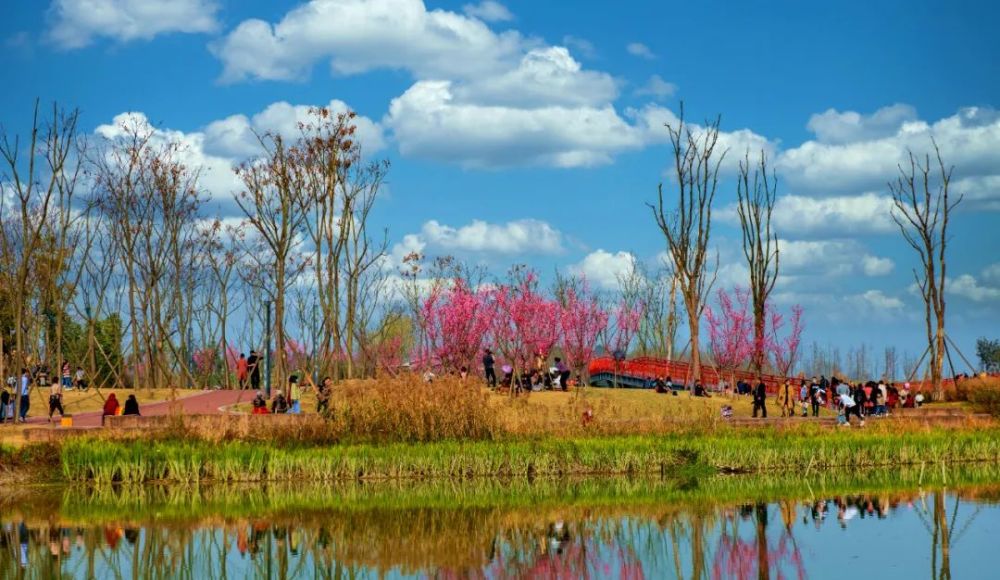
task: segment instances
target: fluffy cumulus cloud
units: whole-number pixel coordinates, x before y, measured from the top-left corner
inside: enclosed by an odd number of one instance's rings
[[[563,234],[546,222],[533,219],[522,219],[500,224],[491,223],[480,220],[474,220],[468,224],[456,227],[443,224],[436,220],[427,221],[418,233],[407,234],[394,247],[391,253],[395,263],[401,262],[402,258],[411,253],[511,255],[555,255],[563,252]]]
[[[867,308],[877,312],[888,312],[900,310],[904,307],[903,301],[897,297],[891,296],[886,294],[880,290],[869,290],[862,293],[847,297],[849,301],[859,306]]]
[[[230,158],[243,158],[258,153],[260,149],[257,135],[269,132],[292,138],[299,133],[298,124],[310,120],[310,105],[294,105],[281,101],[270,105],[260,112],[250,117],[242,114],[234,115],[211,123],[204,128],[206,149],[211,153]],[[367,117],[358,115],[354,120],[356,135],[365,153],[372,153],[385,148],[385,140],[381,126]],[[336,115],[351,110],[345,102],[333,100],[325,106]]]
[[[631,271],[636,261],[635,256],[628,252],[622,251],[612,253],[601,249],[590,253],[579,262],[570,266],[569,270],[573,274],[585,277],[595,287],[607,290],[613,290],[619,288],[619,281]]]
[[[1000,113],[990,108],[971,107],[934,122],[919,120],[912,108],[902,105],[894,105],[867,116],[852,112],[828,111],[811,119],[809,125],[817,138],[782,152],[775,165],[795,193],[817,195],[837,195],[862,191],[885,191],[887,182],[898,176],[898,165],[907,161],[910,150],[921,157],[932,150],[932,138],[936,140],[946,163],[955,166],[955,190],[964,185],[973,190],[969,201],[1000,205],[1000,191],[997,187],[1000,173]]]
[[[91,43],[95,37],[105,37],[124,42],[136,40],[148,40],[158,35],[172,32],[191,33],[202,33],[214,31],[217,27],[216,14],[218,10],[217,2],[210,0],[172,0],[168,2],[160,0],[54,0],[49,10],[50,26],[47,37],[58,46],[69,49],[82,47]]]
[[[892,259],[868,255],[864,255],[861,260],[862,271],[868,276],[882,276],[890,274],[896,265]]]
[[[502,72],[519,59],[529,41],[514,31],[495,33],[479,18],[444,10],[428,10],[422,0],[313,0],[294,8],[275,24],[257,19],[245,20],[212,48],[224,65],[223,80],[231,82],[247,79],[286,80],[302,78],[318,60],[327,60],[334,71],[343,74],[353,74],[380,68],[408,70],[418,78],[473,78]]]
[[[327,61],[337,74],[356,74],[376,69],[402,69],[414,77],[414,85],[393,100],[382,121],[403,154],[471,167],[545,166],[568,167],[591,166],[612,162],[616,154],[667,141],[664,123],[677,120],[671,111],[653,104],[619,113],[614,106],[622,82],[607,73],[585,69],[566,46],[551,46],[513,31],[496,32],[486,23],[505,15],[494,1],[467,5],[464,13],[428,9],[422,0],[312,0],[288,12],[276,24],[254,19],[244,21],[212,47],[224,66],[222,80],[232,82],[248,79],[292,80],[305,77],[317,61]],[[744,130],[722,135],[723,147],[772,148],[766,139]],[[670,95],[676,89],[660,77],[653,77],[640,92],[658,100]],[[239,138],[253,120],[229,119],[233,127],[218,127]],[[588,52],[591,46],[569,38],[566,43]]]
[[[599,105],[613,101],[618,95],[617,81],[606,73],[584,70],[565,47],[545,47],[528,51],[516,66],[502,73],[456,85],[455,96],[463,102],[485,105],[510,105],[526,107]]]
[[[515,19],[513,15],[506,6],[494,0],[485,0],[477,4],[467,4],[463,6],[464,13],[471,17],[480,19],[486,22],[498,22],[509,21]]]
[[[841,144],[878,139],[894,136],[905,123],[917,121],[916,110],[911,106],[903,104],[896,104],[891,106],[884,107],[869,115],[864,115],[854,111],[840,112],[834,109],[830,109],[822,113],[812,115],[807,125],[808,129],[815,134],[818,142],[832,144]]]
[[[950,294],[961,297],[974,302],[992,302],[1000,300],[1000,264],[992,264],[984,269],[978,277],[970,274],[964,274],[946,281],[946,291]]]
[[[621,151],[640,147],[644,141],[642,133],[619,116],[612,106],[551,106],[531,108],[480,105],[457,100],[450,81],[420,81],[392,102],[384,123],[392,129],[402,154],[457,163],[470,167],[497,167],[521,165],[550,165],[562,168],[610,163],[613,155]]]
[[[896,226],[891,217],[893,202],[887,194],[866,193],[859,195],[816,198],[796,195],[785,195],[778,198],[773,212],[772,219],[776,229],[782,235],[795,235],[801,237],[836,237],[849,235],[882,234],[895,231]]]
[[[867,254],[862,242],[852,239],[814,240],[793,240],[779,239],[779,263],[782,272],[791,276],[810,276],[828,279],[858,274],[869,276],[882,276],[892,271],[894,263],[891,259]]]

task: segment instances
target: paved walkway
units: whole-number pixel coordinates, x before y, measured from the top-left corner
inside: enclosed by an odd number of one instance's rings
[[[253,391],[225,390],[205,391],[196,394],[178,398],[176,402],[164,401],[143,405],[141,399],[141,390],[139,394],[141,415],[146,416],[155,416],[169,414],[172,404],[180,405],[184,414],[221,414],[220,408],[240,402],[250,402],[253,397]],[[72,414],[74,427],[96,427],[101,425],[102,411],[92,411]],[[47,417],[28,417],[27,425],[48,425]],[[123,405],[128,392],[119,402]]]

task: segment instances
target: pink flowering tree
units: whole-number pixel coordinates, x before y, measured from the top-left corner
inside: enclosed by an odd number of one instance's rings
[[[804,329],[802,318],[803,310],[800,305],[794,305],[791,310],[788,332],[783,338],[779,336],[785,323],[783,316],[776,311],[770,311],[769,316],[769,326],[768,331],[769,335],[768,346],[775,370],[781,376],[787,378],[794,370],[798,360],[802,333]]]
[[[586,373],[587,365],[592,358],[600,337],[605,333],[609,322],[609,314],[601,305],[596,295],[592,293],[584,279],[579,289],[570,287],[565,292],[560,320],[563,352],[568,366],[575,370],[577,374]],[[585,376],[584,385],[588,381]]]
[[[709,329],[709,344],[714,361],[721,371],[729,372],[731,383],[735,381],[734,375],[736,370],[745,365],[753,354],[755,349],[754,342],[753,319],[748,290],[741,288],[734,289],[731,294],[720,287],[716,294],[718,304],[713,308],[710,304],[705,311]]]
[[[484,342],[493,322],[493,311],[489,293],[484,290],[473,290],[461,279],[456,278],[450,287],[435,287],[421,305],[421,317],[425,323],[426,343],[431,360],[449,370],[458,371],[463,367],[470,369],[484,345]]]
[[[195,350],[192,354],[192,358],[197,376],[204,381],[209,379],[214,372],[216,367],[217,357],[217,351],[215,347],[210,346]]]
[[[547,299],[537,291],[537,278],[533,272],[527,272],[520,280],[497,286],[488,293],[495,309],[490,328],[490,334],[498,350],[513,368],[515,380],[537,353],[545,358],[561,337],[560,317],[563,311],[557,302]]]

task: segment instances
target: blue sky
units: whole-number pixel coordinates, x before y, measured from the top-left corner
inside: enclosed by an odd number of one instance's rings
[[[888,220],[886,183],[907,147],[923,153],[932,134],[955,169],[954,189],[968,197],[953,221],[949,331],[971,357],[975,338],[1000,328],[1000,125],[1000,38],[994,32],[1000,8],[990,1],[745,2],[531,1],[316,0],[305,2],[178,0],[7,1],[0,15],[0,121],[8,132],[25,131],[34,98],[80,107],[86,132],[117,123],[124,112],[141,113],[159,129],[185,141],[196,158],[210,167],[203,181],[224,212],[232,213],[230,163],[247,154],[249,129],[291,131],[304,106],[331,104],[362,115],[361,137],[368,154],[392,159],[389,190],[375,217],[389,228],[397,257],[411,248],[488,264],[498,275],[513,263],[584,273],[596,284],[613,290],[616,273],[633,260],[655,263],[665,244],[647,209],[668,164],[663,122],[673,119],[681,99],[692,121],[720,114],[732,162],[747,148],[767,150],[779,173],[778,233],[783,240],[783,277],[774,296],[781,307],[800,302],[806,309],[806,340],[839,345],[891,345],[920,354],[922,339],[922,304],[910,289],[915,258]],[[720,285],[742,283],[738,232],[727,209],[735,199],[734,183],[727,179],[718,194],[714,243],[721,255]]]

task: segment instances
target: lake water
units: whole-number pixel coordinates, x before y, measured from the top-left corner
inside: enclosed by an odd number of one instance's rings
[[[594,481],[585,484],[549,481],[541,492],[527,484],[465,491],[461,484],[440,484],[432,489],[311,487],[307,494],[297,487],[200,489],[52,489],[37,491],[5,490],[0,510],[0,578],[511,578],[878,578],[883,580],[919,578],[999,578],[1000,486],[943,487],[871,493],[856,485],[851,492],[825,492],[807,484],[792,496],[752,502],[715,500],[740,494],[727,483],[690,492],[691,482],[670,485],[629,482],[623,492],[618,483]]]

